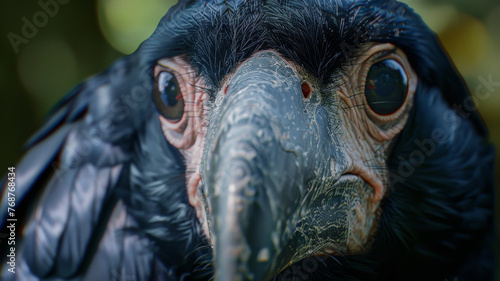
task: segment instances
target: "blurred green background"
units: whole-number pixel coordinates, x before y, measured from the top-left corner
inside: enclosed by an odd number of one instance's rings
[[[131,0],[53,0],[25,1],[5,0],[0,3],[1,41],[0,79],[2,91],[0,97],[0,133],[0,170],[15,165],[22,153],[22,145],[42,124],[49,109],[69,90],[80,81],[103,70],[116,59],[135,50],[139,44],[151,34],[160,18],[176,0],[151,0],[147,1]],[[406,0],[439,36],[476,98],[476,104],[490,130],[492,141],[500,148],[500,0]],[[495,81],[497,85],[489,89],[483,87],[477,96],[477,88],[483,79]],[[497,164],[496,181],[500,183],[500,165]],[[497,280],[500,280],[500,263],[497,258]],[[500,216],[497,206],[497,221]],[[497,257],[500,252],[497,242]],[[496,233],[500,233],[499,222]],[[498,192],[497,203],[500,197]]]

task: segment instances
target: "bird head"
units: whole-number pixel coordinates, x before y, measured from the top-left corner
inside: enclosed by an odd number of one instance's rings
[[[167,14],[154,34],[138,50],[143,64],[153,75],[153,97],[165,139],[181,153],[186,169],[186,193],[213,256],[215,280],[269,280],[301,261],[364,255],[382,247],[387,240],[408,241],[408,236],[416,239],[419,225],[436,209],[438,217],[452,206],[446,201],[440,209],[432,201],[446,193],[459,192],[452,186],[469,186],[473,177],[480,186],[487,185],[465,159],[486,153],[486,148],[472,151],[466,147],[480,143],[485,134],[483,126],[473,106],[467,107],[468,91],[434,35],[408,6],[395,1],[309,1],[182,1]],[[454,163],[449,157],[454,151],[461,154]],[[393,202],[397,196],[412,199]],[[419,193],[424,199],[411,202]],[[446,111],[452,119],[441,118]],[[459,134],[470,136],[460,140]],[[452,259],[462,259],[460,253]],[[461,113],[454,105],[463,107]]]

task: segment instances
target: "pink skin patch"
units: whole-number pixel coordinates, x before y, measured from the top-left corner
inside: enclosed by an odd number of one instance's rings
[[[176,99],[184,99],[185,108],[183,117],[178,122],[172,122],[159,115],[159,118],[164,136],[174,147],[178,148],[184,158],[186,166],[186,190],[190,204],[195,208],[197,216],[207,237],[208,237],[208,229],[205,211],[198,190],[201,180],[199,169],[201,159],[203,151],[205,131],[206,127],[203,120],[204,109],[203,104],[207,99],[208,95],[203,91],[206,87],[202,79],[196,76],[188,63],[180,57],[173,57],[175,58],[163,59],[158,62],[159,67],[164,68],[168,68],[176,77],[181,92]],[[160,71],[160,69],[155,69],[155,74]]]
[[[353,208],[349,240],[347,247],[349,252],[361,252],[366,251],[366,244],[375,234],[380,214],[380,202],[387,193],[389,185],[389,176],[386,162],[392,141],[402,130],[408,118],[417,84],[417,77],[410,65],[404,53],[390,44],[374,44],[369,46],[363,55],[359,57],[358,61],[348,68],[337,90],[337,96],[339,101],[340,115],[345,133],[342,142],[345,146],[345,150],[352,162],[351,167],[346,173],[352,174],[361,178],[373,188],[373,194],[360,195],[361,201],[367,204],[357,204]],[[373,86],[365,78],[372,64],[387,58],[393,59],[400,63],[405,70],[408,77],[408,91],[407,98],[403,106],[394,113],[382,116],[371,111],[364,96],[356,93],[364,93],[365,87]],[[384,51],[390,54],[383,57],[375,59],[376,55]]]

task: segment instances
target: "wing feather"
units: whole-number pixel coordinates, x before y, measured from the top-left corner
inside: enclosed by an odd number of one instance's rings
[[[122,202],[118,202],[109,221],[104,235],[95,254],[83,280],[109,280],[132,281],[149,280],[151,276],[151,265],[155,259],[153,254],[150,250],[150,242],[144,237],[138,237],[138,234],[129,230],[137,226],[137,224],[127,211],[126,207]]]
[[[140,75],[136,55],[131,55],[119,60],[106,71],[77,86],[56,106],[44,127],[27,142],[29,150],[17,167],[16,192],[17,204],[27,197],[26,205],[34,210],[25,216],[26,225],[22,234],[21,263],[24,267],[19,272],[19,278],[29,280],[33,277],[54,280],[70,280],[78,276],[93,280],[113,280],[113,273],[122,274],[124,266],[138,280],[149,280],[154,256],[147,248],[149,243],[148,238],[129,235],[124,229],[138,226],[119,197],[130,192],[128,171],[134,156],[134,147],[139,140],[137,136],[139,131],[155,112],[148,94],[130,104],[131,90],[140,85],[147,92],[150,75]],[[7,202],[5,181],[1,205],[1,217],[4,224],[7,217]],[[40,194],[40,198],[30,198],[36,194]]]
[[[49,168],[53,160],[56,156],[60,148],[64,142],[64,140],[70,128],[69,126],[63,126],[56,132],[49,137],[42,141],[30,150],[23,158],[16,168],[16,194],[17,202],[23,199],[30,190],[30,189],[40,177],[47,168]],[[0,218],[3,225],[6,220],[8,207],[7,189],[4,183],[0,209],[1,216]]]
[[[111,168],[106,167],[99,169],[89,163],[80,170],[72,188],[69,201],[71,208],[65,230],[61,237],[56,261],[57,265],[56,271],[56,275],[68,278],[75,274],[82,263],[85,256],[86,250],[95,231],[98,226],[99,219],[106,196],[112,189],[112,184]]]
[[[70,188],[74,183],[78,175],[78,170],[72,170],[67,172],[63,178],[53,177],[48,185],[50,187],[45,194],[36,210],[33,218],[27,226],[23,235],[28,239],[24,239],[23,252],[27,263],[30,267],[32,272],[38,276],[47,276],[53,269],[58,249],[60,237],[64,231],[70,212]]]

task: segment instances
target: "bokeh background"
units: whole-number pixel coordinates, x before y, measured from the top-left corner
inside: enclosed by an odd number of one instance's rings
[[[103,70],[116,59],[135,50],[140,43],[152,33],[161,17],[176,0],[42,0],[38,1],[4,0],[0,4],[0,86],[0,174],[6,173],[8,167],[14,165],[22,154],[22,145],[42,124],[48,111],[64,94],[80,81]],[[404,0],[415,9],[439,36],[475,96],[481,81],[493,80],[497,84],[489,89],[483,87],[476,99],[476,104],[490,130],[491,139],[500,149],[500,0]],[[500,165],[496,164],[496,183],[500,183]],[[497,258],[497,280],[500,280],[500,262]],[[497,257],[500,256],[500,243],[496,243]],[[500,188],[499,190],[496,201],[500,202]],[[500,223],[496,223],[498,233],[500,233]],[[497,222],[500,214],[497,206]],[[29,27],[27,21],[35,26]]]

